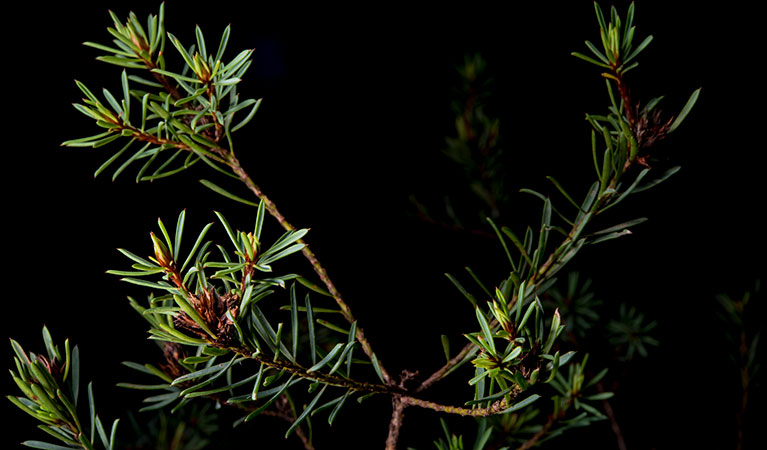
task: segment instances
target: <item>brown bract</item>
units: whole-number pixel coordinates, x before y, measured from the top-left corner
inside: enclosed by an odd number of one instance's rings
[[[642,114],[635,126],[635,134],[640,148],[647,148],[652,147],[656,142],[665,138],[670,128],[672,122],[674,118],[672,117],[664,122],[661,117],[662,111],[656,110],[652,112]]]
[[[231,293],[220,295],[213,289],[204,289],[200,294],[192,295],[187,299],[191,306],[195,309],[209,329],[213,331],[218,338],[212,342],[209,334],[203,329],[185,312],[179,312],[174,321],[176,326],[189,331],[204,339],[209,340],[214,347],[226,348],[236,346],[239,342],[234,324],[227,316],[226,312],[231,311],[231,317],[236,319],[238,312],[239,296]]]
[[[179,361],[183,361],[188,356],[185,351],[182,345],[177,343],[165,342],[163,349],[163,355],[165,359],[165,363],[161,363],[160,367],[163,372],[174,379],[188,373],[188,370],[181,365]]]
[[[56,359],[50,360],[42,355],[36,355],[36,360],[42,364],[51,375],[57,382],[63,379],[64,372],[65,368]]]

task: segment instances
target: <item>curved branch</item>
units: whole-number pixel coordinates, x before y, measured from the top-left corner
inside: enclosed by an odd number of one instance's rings
[[[231,169],[254,195],[264,202],[265,208],[280,224],[287,232],[296,230],[279,211],[275,205],[252,180],[242,167],[237,159],[233,154],[229,153],[227,157]],[[338,305],[345,319],[350,323],[357,321],[342,296],[315,255],[307,244],[302,240],[296,241],[305,245],[302,252],[326,287]],[[392,380],[388,372],[375,354],[361,327],[356,326],[356,337],[366,355],[372,360],[377,360],[383,380],[387,384],[392,384]]]

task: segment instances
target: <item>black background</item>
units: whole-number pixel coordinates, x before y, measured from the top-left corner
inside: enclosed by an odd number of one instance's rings
[[[237,153],[246,169],[296,227],[312,227],[308,240],[333,277],[389,370],[417,369],[430,374],[443,361],[438,334],[449,334],[457,349],[461,332],[472,330],[472,310],[441,274],[460,272],[468,263],[496,281],[505,275],[504,256],[496,243],[434,228],[414,220],[408,194],[430,194],[451,181],[439,171],[450,167],[439,153],[452,129],[451,90],[457,79],[454,68],[467,52],[482,52],[496,81],[495,110],[500,118],[503,145],[511,159],[509,188],[530,187],[552,193],[543,176],[552,174],[583,196],[592,176],[586,112],[601,113],[607,102],[599,70],[568,55],[585,49],[583,40],[599,40],[591,1],[523,5],[507,9],[481,2],[428,10],[386,3],[349,7],[167,1],[166,28],[188,44],[194,40],[194,23],[201,25],[212,48],[226,24],[233,24],[228,57],[243,48],[255,48],[254,64],[242,88],[245,95],[265,98],[257,117],[237,138]],[[658,169],[680,164],[683,170],[668,182],[615,208],[613,220],[650,217],[632,236],[581,252],[572,267],[594,279],[596,294],[612,305],[628,301],[659,321],[660,346],[628,373],[614,402],[629,448],[728,448],[733,445],[736,381],[713,311],[715,293],[742,294],[764,271],[764,115],[763,72],[756,67],[765,54],[759,11],[733,5],[639,1],[636,20],[639,35],[653,34],[655,39],[630,77],[639,100],[665,95],[665,109],[679,111],[694,88],[703,87],[699,103],[680,130],[659,147]],[[61,141],[98,132],[69,105],[81,97],[72,79],[119,92],[119,69],[93,60],[100,52],[79,45],[86,40],[108,43],[109,7],[123,18],[132,9],[143,19],[157,8],[156,2],[105,2],[102,6],[18,4],[6,13],[3,37],[4,292],[5,333],[32,351],[43,348],[39,330],[46,323],[57,340],[67,337],[81,346],[85,379],[94,379],[100,414],[109,419],[138,406],[138,397],[112,386],[133,376],[120,360],[150,361],[158,356],[145,340],[144,325],[124,301],[125,295],[144,295],[103,272],[129,265],[114,249],[121,246],[143,255],[151,251],[148,235],[160,215],[169,223],[186,207],[189,230],[214,220],[212,209],[224,212],[232,223],[249,228],[254,212],[213,195],[194,180],[211,176],[204,168],[153,184],[134,185],[130,170],[115,183],[91,176],[109,151],[61,148]],[[382,448],[390,411],[386,399],[373,399],[341,417],[332,431],[316,425],[318,448]],[[440,429],[435,413],[408,410],[401,444],[429,448]],[[298,442],[274,440],[285,427],[269,420],[234,431],[230,442],[292,446]],[[4,440],[9,446],[25,439],[45,439],[28,418],[5,401]],[[572,435],[577,447],[612,448],[615,442],[606,422]],[[516,193],[517,208],[500,222],[518,226],[537,222],[536,204]],[[434,393],[452,403],[471,394],[460,380]],[[8,376],[4,393],[14,392]],[[760,430],[750,428],[755,444]]]

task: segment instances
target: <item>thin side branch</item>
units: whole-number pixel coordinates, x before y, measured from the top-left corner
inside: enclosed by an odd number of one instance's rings
[[[556,417],[551,416],[541,430],[540,430],[518,448],[518,450],[528,450],[535,446],[539,440],[545,436],[550,430],[556,421]]]
[[[485,408],[466,408],[440,404],[407,396],[401,396],[401,402],[408,406],[415,406],[449,414],[453,414],[470,417],[485,417],[500,413],[508,407],[505,400],[498,401]]]

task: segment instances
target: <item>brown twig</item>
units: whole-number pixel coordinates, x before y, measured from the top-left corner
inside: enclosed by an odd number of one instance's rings
[[[407,405],[403,402],[401,397],[394,397],[392,400],[392,405],[393,411],[389,426],[389,430],[386,442],[386,450],[396,450],[396,448],[401,428],[404,418],[404,410]]]
[[[740,338],[740,352],[743,363],[740,369],[741,392],[740,407],[736,415],[737,435],[736,450],[742,450],[744,442],[744,418],[748,402],[749,392],[749,383],[750,379],[747,361],[747,354],[748,350],[747,339],[745,329],[741,329]],[[742,309],[739,313],[743,314]]]
[[[537,444],[537,442],[547,434],[558,418],[552,415],[543,427],[543,428],[536,433],[529,439],[522,444],[517,450],[528,450]]]
[[[613,409],[607,398],[602,401],[603,408],[610,422],[611,428],[616,437],[617,443],[619,450],[628,450],[623,436],[622,431],[617,420]],[[601,381],[597,385],[597,390],[601,393],[605,391],[604,387]]]
[[[454,367],[458,364],[476,347],[470,343],[466,345],[452,358],[442,367],[436,371],[425,380],[416,388],[415,392],[420,392],[428,388],[441,379]]]
[[[233,154],[229,153],[228,162],[232,170],[253,194],[264,202],[265,208],[280,224],[286,230],[295,232],[296,228],[287,221],[274,204],[252,180],[242,167],[237,159]],[[309,247],[302,239],[297,242],[305,244],[302,252],[330,293],[340,308],[343,315],[348,322],[352,323],[356,321],[348,305],[342,298],[340,293],[315,255]],[[366,355],[372,360],[377,360],[383,380],[386,384],[391,384],[392,380],[388,372],[373,351],[369,342],[366,338],[362,327],[356,326],[356,337]]]

